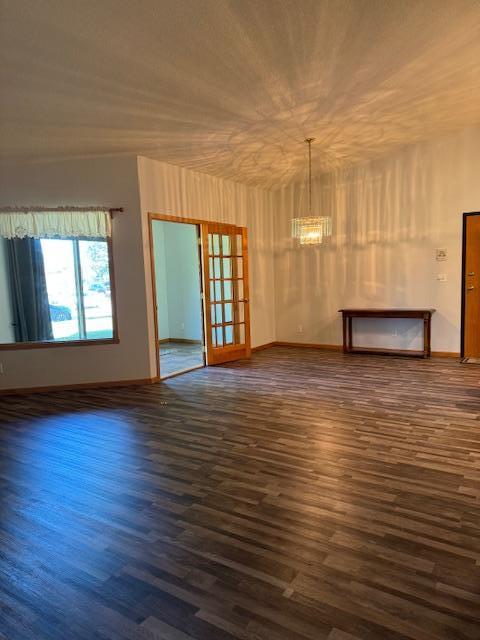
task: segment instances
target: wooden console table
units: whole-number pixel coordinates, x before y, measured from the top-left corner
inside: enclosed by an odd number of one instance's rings
[[[392,355],[404,355],[428,358],[431,354],[431,317],[436,309],[376,309],[372,308],[368,309],[353,309],[340,309],[343,321],[343,349],[344,353],[380,353]],[[424,344],[423,350],[401,350],[377,348],[353,347],[352,332],[352,328],[353,318],[417,318],[423,320]]]

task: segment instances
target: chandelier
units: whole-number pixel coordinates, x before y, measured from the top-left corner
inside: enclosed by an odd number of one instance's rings
[[[331,236],[332,229],[331,224],[331,217],[325,216],[316,216],[312,215],[312,184],[311,161],[311,145],[315,138],[308,138],[304,141],[308,144],[309,164],[309,215],[304,217],[292,218],[292,237],[298,240],[301,245],[322,244],[324,237]]]

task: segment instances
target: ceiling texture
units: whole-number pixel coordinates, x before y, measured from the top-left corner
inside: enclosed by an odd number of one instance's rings
[[[350,165],[391,152],[397,147],[480,122],[480,0],[0,0],[0,156],[5,162],[34,161],[116,154],[140,154],[228,179],[275,189],[305,176],[306,136],[316,137],[313,152],[314,174]]]

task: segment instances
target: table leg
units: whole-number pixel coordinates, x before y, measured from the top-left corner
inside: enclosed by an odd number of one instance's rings
[[[348,352],[347,341],[347,318],[344,313],[343,315],[342,313],[343,327],[343,352],[346,353]]]
[[[429,358],[431,355],[431,317],[429,316],[424,318],[424,358]]]
[[[349,316],[348,321],[348,350],[351,351],[353,347],[353,341],[352,337],[353,329],[352,324],[353,326],[353,318]]]

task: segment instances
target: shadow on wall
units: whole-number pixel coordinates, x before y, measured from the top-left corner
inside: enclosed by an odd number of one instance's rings
[[[203,220],[229,223],[248,228],[251,333],[252,337],[252,347],[275,341],[275,327],[274,266],[273,262],[274,242],[273,214],[274,210],[274,193],[190,171],[143,157],[138,158],[138,174],[146,236],[148,235],[147,212],[159,212],[181,217],[188,217]]]
[[[438,141],[407,148],[394,157],[325,176],[313,185],[313,212],[332,215],[333,235],[324,245],[316,247],[299,247],[290,239],[290,218],[301,213],[297,208],[304,198],[304,189],[300,184],[278,192],[277,208],[280,212],[277,229],[276,276],[283,285],[277,287],[278,339],[339,344],[341,340],[341,325],[337,312],[340,307],[432,307],[438,309],[433,319],[433,345],[437,350],[458,351],[460,312],[461,212],[480,206],[480,188],[469,163],[474,163],[474,145],[480,143],[480,128]],[[408,348],[409,339],[386,332],[394,347]],[[435,247],[447,248],[448,260],[440,263],[435,260]],[[303,322],[303,335],[298,335],[298,325]],[[446,283],[437,279],[439,274],[446,275]]]

